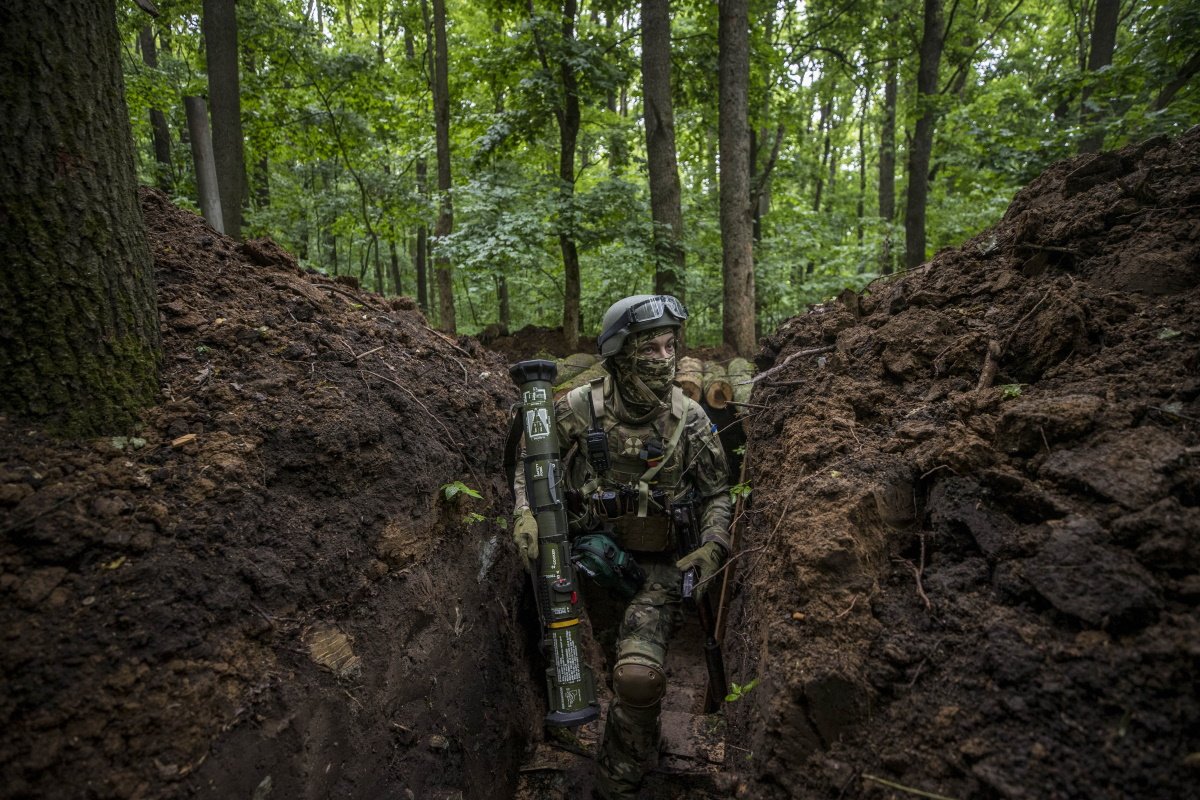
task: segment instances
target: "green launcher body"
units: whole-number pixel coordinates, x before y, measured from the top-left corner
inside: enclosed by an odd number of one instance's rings
[[[512,365],[510,374],[522,394],[518,408],[525,444],[524,469],[527,497],[538,526],[538,556],[534,578],[539,612],[545,633],[545,642],[551,663],[546,672],[549,707],[545,723],[557,727],[574,727],[596,719],[599,714],[592,671],[583,658],[580,645],[582,601],[574,566],[571,561],[563,481],[552,388],[557,372],[556,363],[545,360],[528,360]]]

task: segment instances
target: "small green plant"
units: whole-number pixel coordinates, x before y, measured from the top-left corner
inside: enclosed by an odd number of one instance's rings
[[[1168,340],[1180,336],[1181,332],[1169,327],[1165,327],[1157,333],[1157,338],[1161,340]]]
[[[460,481],[454,481],[456,482],[444,484],[440,487],[446,501],[452,503],[457,503],[460,497],[464,495],[476,499],[482,499],[482,495],[470,487]]]
[[[735,702],[741,699],[758,685],[760,679],[756,678],[745,684],[739,684],[735,682],[730,682],[730,691],[725,698],[725,702]]]
[[[202,356],[207,354],[212,350],[209,346],[202,344],[197,345],[195,349],[197,354]]]
[[[505,515],[502,515],[495,517],[495,524],[503,530],[507,530],[508,526],[508,519]]]
[[[752,490],[748,481],[743,483],[740,483],[730,488],[730,495],[732,500],[736,502],[739,497],[744,497],[749,498]]]
[[[464,523],[469,525],[478,523],[483,521],[486,519],[483,515],[476,512],[469,512],[464,515],[463,520]]]
[[[1006,400],[1018,398],[1022,395],[1022,384],[1007,384],[1001,386],[1001,394],[1002,400]]]
[[[746,445],[741,445],[733,449],[733,453],[740,456],[744,456],[746,449]]]

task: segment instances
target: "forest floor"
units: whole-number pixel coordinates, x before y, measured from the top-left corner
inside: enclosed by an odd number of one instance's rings
[[[950,797],[1184,797],[1200,776],[1200,614],[1200,373],[1200,129],[1181,137],[1058,163],[1019,194],[1000,224],[921,267],[793,319],[765,341],[747,434],[752,492],[726,646],[732,681],[758,684],[716,718],[698,715],[703,679],[693,622],[672,651],[666,751],[646,797],[910,797],[915,790]],[[506,421],[515,394],[505,366],[521,357],[564,354],[555,331],[524,331],[485,346],[432,332],[409,299],[387,301],[306,271],[268,240],[235,244],[150,190],[142,198],[156,266],[164,347],[163,398],[131,436],[64,444],[15,419],[0,419],[0,779],[5,797],[578,798],[591,786],[591,760],[600,725],[588,726],[573,744],[546,740],[536,628],[528,583],[501,521],[510,508],[500,461]],[[599,603],[591,658],[603,680],[607,623]],[[483,496],[446,496],[460,482]]]

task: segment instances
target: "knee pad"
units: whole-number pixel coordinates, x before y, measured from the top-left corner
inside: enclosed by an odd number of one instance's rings
[[[613,672],[613,685],[616,696],[625,705],[631,708],[650,708],[657,704],[665,694],[666,688],[665,674],[661,667],[646,660],[623,660],[618,663]]]

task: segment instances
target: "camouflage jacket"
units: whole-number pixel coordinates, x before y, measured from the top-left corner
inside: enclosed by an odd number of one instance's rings
[[[723,448],[704,409],[673,386],[670,405],[648,419],[635,419],[627,412],[610,375],[603,381],[603,409],[598,422],[607,435],[610,469],[598,476],[588,458],[586,436],[591,426],[591,385],[579,386],[555,402],[558,440],[569,490],[573,490],[574,502],[569,512],[572,530],[593,530],[605,525],[597,497],[607,492],[617,504],[624,500],[624,514],[610,514],[608,519],[617,534],[618,541],[631,549],[663,550],[677,543],[655,543],[643,548],[638,547],[636,496],[640,480],[652,465],[659,468],[648,483],[652,493],[649,518],[665,519],[665,506],[692,493],[698,499],[701,542],[716,541],[729,551],[728,530],[732,505],[728,493],[728,466]],[[524,476],[518,468],[516,482],[518,508],[524,504]],[[681,420],[683,425],[674,448],[669,447]]]

